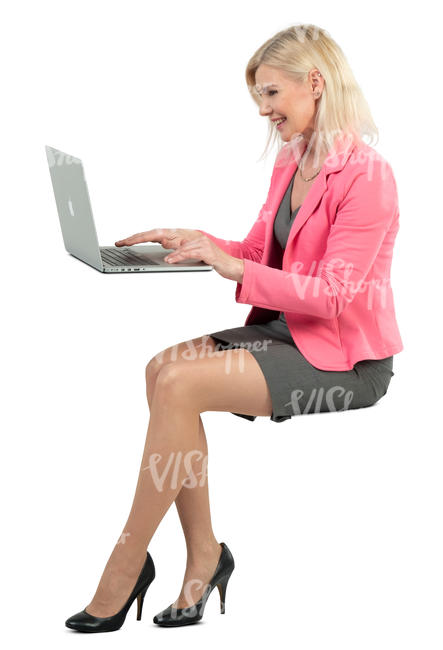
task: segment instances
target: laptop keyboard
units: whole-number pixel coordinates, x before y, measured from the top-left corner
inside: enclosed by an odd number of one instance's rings
[[[101,257],[104,262],[113,266],[117,265],[142,266],[147,264],[152,265],[159,265],[159,263],[152,260],[144,255],[141,258],[129,252],[116,250],[111,251],[107,250],[101,250]]]

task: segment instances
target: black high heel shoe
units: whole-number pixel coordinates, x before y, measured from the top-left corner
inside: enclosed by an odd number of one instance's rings
[[[227,583],[235,567],[234,559],[229,549],[225,543],[220,542],[222,549],[219,561],[214,574],[207,586],[201,599],[196,603],[189,607],[183,608],[173,608],[172,604],[153,618],[153,622],[161,626],[172,627],[193,624],[199,621],[203,616],[205,606],[211,592],[217,585],[220,596],[220,610],[221,614],[225,614],[225,599]]]
[[[149,551],[147,551],[147,556],[143,567],[138,578],[134,588],[125,604],[119,612],[112,616],[106,617],[96,617],[86,612],[86,608],[80,612],[72,616],[65,621],[65,625],[69,628],[82,632],[106,632],[119,630],[125,620],[127,612],[137,596],[137,620],[141,620],[142,611],[145,594],[149,586],[155,577],[155,567]]]

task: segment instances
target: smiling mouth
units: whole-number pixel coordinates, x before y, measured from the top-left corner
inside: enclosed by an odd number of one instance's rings
[[[280,128],[280,126],[286,122],[287,118],[282,118],[280,119],[275,121],[274,123],[276,127],[276,128]]]

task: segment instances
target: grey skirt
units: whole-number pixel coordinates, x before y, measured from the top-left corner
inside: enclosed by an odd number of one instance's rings
[[[280,423],[296,415],[308,413],[339,411],[368,407],[374,405],[387,391],[393,372],[393,356],[377,360],[361,360],[354,365],[353,369],[345,371],[327,371],[318,369],[307,361],[294,342],[285,321],[277,319],[262,324],[250,325],[223,330],[209,334],[215,341],[217,350],[221,350],[242,347],[248,349],[257,361],[263,373],[271,394],[273,411],[270,417],[272,421]],[[238,416],[253,421],[258,417],[234,412]]]

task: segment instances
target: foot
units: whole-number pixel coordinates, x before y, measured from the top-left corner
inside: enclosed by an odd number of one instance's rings
[[[200,600],[217,567],[221,555],[222,549],[221,544],[215,543],[214,545],[204,550],[199,550],[195,557],[188,557],[185,574],[181,591],[178,598],[172,605],[173,608],[183,608],[190,607]]]
[[[110,557],[103,573],[97,590],[92,600],[85,608],[87,613],[97,617],[107,617],[115,615],[125,604],[134,588],[141,571],[146,560],[146,550],[143,555],[130,557],[128,553],[124,553],[117,545]]]

